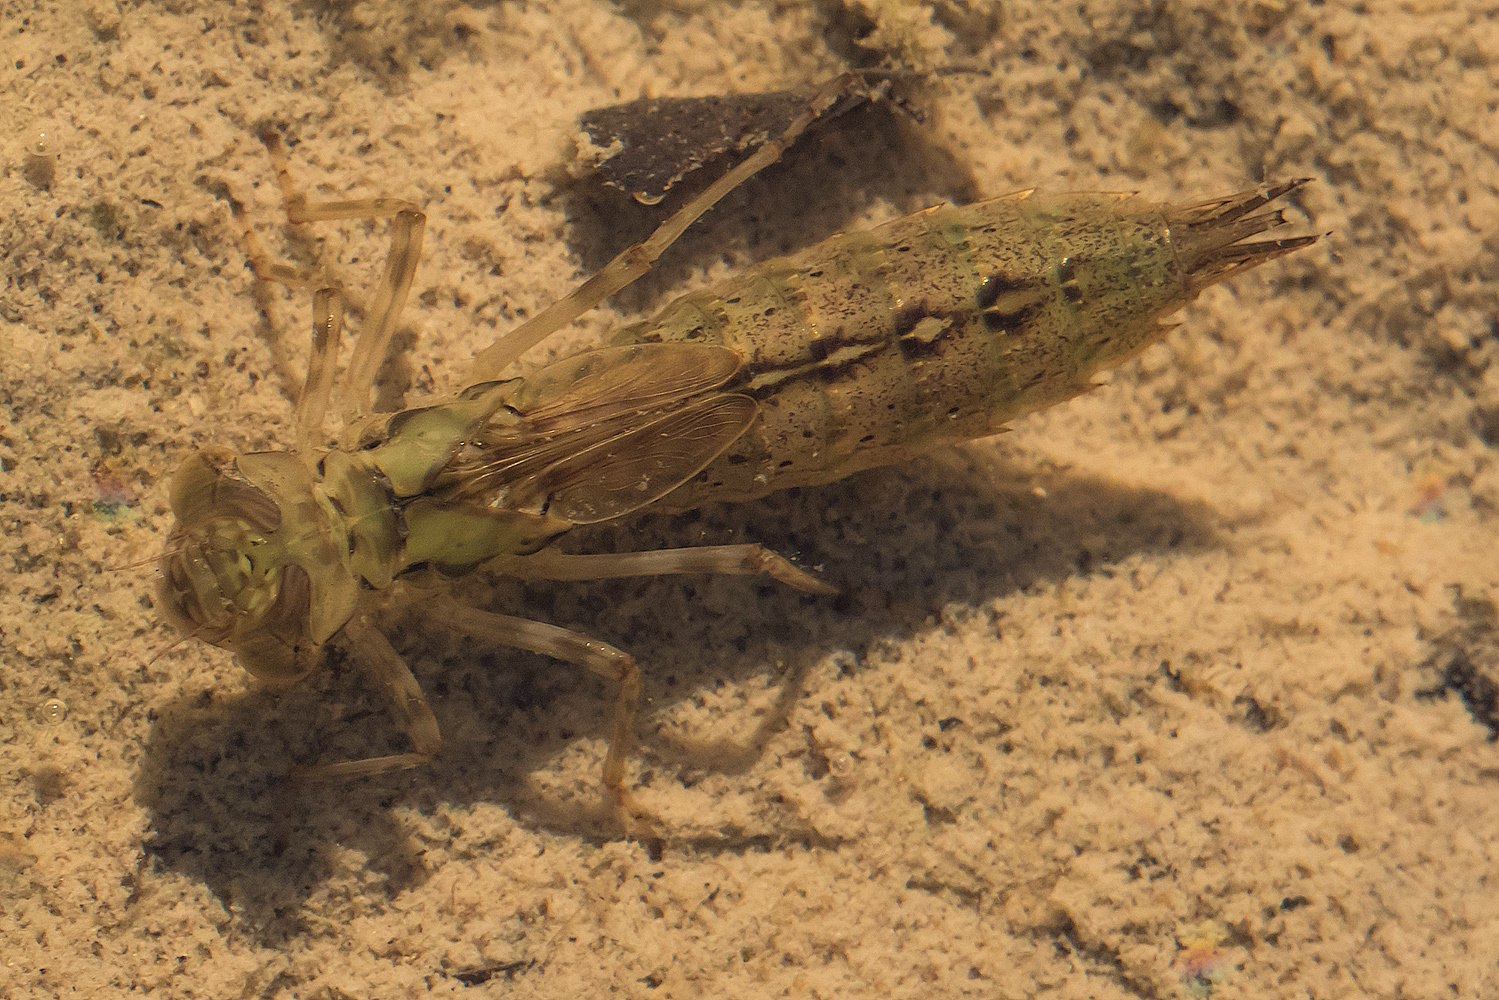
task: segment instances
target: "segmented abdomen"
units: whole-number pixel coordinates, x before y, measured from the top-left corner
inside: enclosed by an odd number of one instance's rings
[[[766,261],[716,288],[679,298],[650,321],[621,330],[614,342],[703,341],[731,346],[745,359],[731,387],[755,397],[762,409],[758,421],[704,472],[657,503],[670,510],[689,509],[709,500],[744,501],[786,487],[832,481],[864,468],[906,460],[938,444],[988,436],[1022,413],[1067,399],[1088,388],[1092,373],[1132,358],[1162,334],[1158,318],[1188,302],[1198,290],[1177,259],[1167,207],[1113,195],[1015,196],[958,208],[942,206],[863,232],[837,236],[797,255]]]

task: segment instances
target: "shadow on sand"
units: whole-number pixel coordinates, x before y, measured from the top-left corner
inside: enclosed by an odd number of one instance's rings
[[[641,732],[651,732],[654,715],[705,690],[763,677],[778,661],[792,666],[778,681],[795,704],[799,672],[830,653],[847,651],[857,665],[876,644],[902,643],[957,604],[981,611],[993,600],[1071,578],[1110,573],[1113,563],[1139,553],[1186,554],[1219,546],[1219,516],[1208,506],[1067,471],[1030,472],[978,448],[863,474],[839,483],[677,517],[651,516],[582,538],[591,552],[755,539],[813,562],[844,592],[833,598],[802,594],[756,579],[691,577],[542,585],[464,580],[458,586],[490,607],[578,628],[630,651],[643,665],[646,702]],[[433,704],[446,738],[442,755],[417,770],[338,784],[292,789],[284,778],[291,763],[360,757],[405,750],[379,698],[346,663],[275,694],[259,688],[225,695],[213,692],[160,707],[135,794],[152,819],[146,850],[156,863],[206,885],[268,943],[301,933],[303,903],[333,874],[335,844],[367,856],[360,892],[393,896],[428,877],[421,846],[392,813],[398,806],[429,813],[443,804],[502,803],[525,826],[602,843],[619,833],[582,792],[569,802],[545,802],[526,779],[584,738],[602,737],[613,700],[608,684],[554,661],[506,650],[483,650],[421,622],[419,605],[395,636]],[[674,750],[669,736],[648,740],[641,761],[667,784],[693,769],[740,770],[730,753],[716,759]]]

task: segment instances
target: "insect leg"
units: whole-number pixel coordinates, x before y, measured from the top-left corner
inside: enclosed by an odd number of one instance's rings
[[[345,306],[342,295],[337,289],[324,287],[314,293],[312,353],[307,377],[295,408],[298,453],[309,457],[322,443],[318,438],[329,406],[336,374],[337,351],[342,332]]]
[[[636,745],[636,719],[640,698],[640,671],[633,657],[615,647],[573,631],[527,619],[477,610],[445,598],[439,598],[436,618],[487,642],[533,652],[584,667],[600,676],[616,681],[619,686],[603,770],[603,783],[610,806],[629,834],[643,840],[651,835],[649,824],[624,784],[626,760]]]
[[[637,576],[652,576],[697,573],[732,575],[767,575],[798,590],[829,595],[838,593],[837,588],[796,566],[783,556],[758,544],[734,544],[680,548],[628,553],[575,555],[546,550],[505,563],[506,574],[520,577],[559,580],[587,580]]]
[[[310,202],[291,177],[288,158],[278,133],[268,125],[257,130],[257,137],[265,146],[273,167],[289,221],[295,224],[344,219],[390,217],[407,210],[416,211],[418,206],[404,199],[384,197],[316,202]]]
[[[415,678],[402,658],[364,612],[357,612],[343,628],[342,635],[355,659],[386,692],[402,729],[409,735],[414,751],[407,753],[298,768],[293,771],[293,778],[300,781],[373,775],[418,766],[428,761],[440,750],[441,738],[437,721]]]
[[[252,271],[259,281],[281,283],[290,287],[316,287],[314,306],[312,358],[296,404],[297,445],[299,454],[308,455],[317,443],[317,435],[325,417],[331,392],[339,338],[342,330],[344,305],[341,293],[328,285],[328,278],[319,268],[303,269],[273,261],[255,232],[244,204],[223,184],[216,194],[228,201],[232,218],[238,230],[240,243],[246,254]],[[295,375],[283,367],[283,377],[291,382]],[[262,310],[268,309],[268,302],[260,302]]]
[[[425,218],[412,201],[388,197],[312,202],[293,180],[284,146],[278,133],[267,125],[257,132],[271,161],[288,219],[293,224],[356,218],[392,218],[391,246],[373,301],[367,306],[348,369],[344,374],[339,403],[347,426],[367,410],[370,390],[406,302],[420,257]],[[278,265],[269,265],[270,279],[307,286],[318,280],[308,273]],[[341,295],[314,310],[315,344],[320,331],[331,328],[328,309],[342,310],[341,290],[334,287],[323,289]],[[321,410],[326,411],[332,378],[331,364],[324,375],[331,383],[320,399]],[[267,274],[256,266],[256,276],[266,280]],[[336,335],[328,351],[336,354]],[[299,431],[305,422],[299,408]],[[311,429],[321,425],[320,412]],[[269,263],[261,250],[262,263]]]
[[[251,270],[259,281],[279,283],[294,287],[315,287],[327,282],[327,276],[318,268],[300,268],[274,262],[255,232],[245,205],[226,185],[216,186],[216,195],[228,201],[232,219],[238,228],[240,243],[248,258]]]
[[[373,301],[366,312],[341,389],[340,402],[346,427],[368,410],[370,393],[379,367],[384,360],[398,320],[404,309],[420,257],[426,215],[414,210],[402,210],[395,216],[392,226],[391,248]]]
[[[525,352],[649,271],[656,260],[688,227],[736,187],[777,160],[808,126],[863,83],[854,74],[845,74],[823,85],[780,135],[768,140],[757,150],[673,214],[649,238],[624,250],[594,275],[567,295],[478,353],[473,366],[463,384],[471,385],[494,379]]]

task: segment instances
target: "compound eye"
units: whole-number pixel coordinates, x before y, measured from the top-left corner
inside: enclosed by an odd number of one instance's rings
[[[274,500],[261,489],[244,479],[237,470],[233,454],[220,448],[191,456],[171,479],[169,503],[180,527],[187,529],[207,523],[214,518],[238,518],[264,533],[273,532],[280,524],[281,512]]]

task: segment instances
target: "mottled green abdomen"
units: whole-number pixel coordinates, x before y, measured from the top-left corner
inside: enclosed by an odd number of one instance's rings
[[[938,207],[862,233],[837,236],[798,255],[766,261],[721,286],[680,298],[651,320],[622,330],[614,342],[701,341],[729,346],[745,359],[733,384],[761,404],[758,421],[702,474],[659,501],[670,509],[688,509],[708,500],[746,500],[782,488],[832,481],[861,469],[908,459],[939,444],[987,436],[1024,412],[1065,400],[1088,388],[1092,374],[1136,355],[1162,334],[1158,318],[1189,302],[1198,289],[1178,261],[1164,207],[1112,194],[1052,197],[1013,196],[960,208]]]

